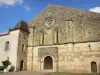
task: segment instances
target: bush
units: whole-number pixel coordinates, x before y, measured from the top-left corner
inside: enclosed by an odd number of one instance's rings
[[[5,68],[9,67],[7,66],[11,64],[9,60],[4,60],[6,61],[2,61],[2,64],[4,65],[4,69]]]

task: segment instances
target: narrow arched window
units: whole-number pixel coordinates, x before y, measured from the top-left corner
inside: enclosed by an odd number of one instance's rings
[[[24,44],[22,44],[22,50],[24,50]]]
[[[44,33],[41,33],[39,37],[40,37],[40,45],[44,45]]]
[[[72,29],[73,25],[73,20],[72,19],[70,20],[66,20],[66,30],[67,32],[71,30],[69,29]]]
[[[42,35],[42,45],[44,45],[44,32]]]
[[[56,43],[58,43],[58,31],[56,31]]]
[[[8,40],[5,44],[5,50],[9,50],[9,42]]]
[[[57,44],[58,42],[58,30],[55,30],[54,33],[54,43]]]

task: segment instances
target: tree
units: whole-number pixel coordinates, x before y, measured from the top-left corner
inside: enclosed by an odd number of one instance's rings
[[[4,68],[7,68],[9,64],[10,66],[11,62],[8,60],[4,60],[6,61],[2,61],[2,63],[4,66]]]

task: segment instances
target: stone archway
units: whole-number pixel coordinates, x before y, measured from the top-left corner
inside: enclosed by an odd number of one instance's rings
[[[38,52],[40,63],[40,71],[45,71],[56,72],[58,69],[58,61],[57,63],[58,59],[58,47],[43,47],[45,48],[41,48],[37,49],[40,50]],[[45,61],[46,59],[51,60],[48,58],[51,58],[52,64],[51,63],[52,67],[53,68],[48,67],[50,68],[45,68],[47,62]],[[50,66],[50,63],[49,64]],[[49,71],[49,69],[50,69],[50,70]]]
[[[91,72],[93,73],[97,73],[97,66],[96,62],[91,62]]]
[[[48,56],[44,58],[44,70],[52,70],[53,68],[53,59],[49,56]]]

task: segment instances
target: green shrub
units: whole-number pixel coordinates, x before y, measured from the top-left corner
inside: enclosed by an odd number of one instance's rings
[[[4,60],[6,61],[2,61],[2,64],[4,65],[4,69],[5,68],[9,67],[7,66],[11,64],[9,60]]]

